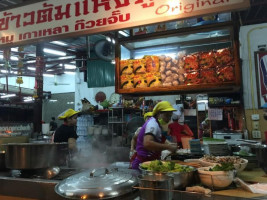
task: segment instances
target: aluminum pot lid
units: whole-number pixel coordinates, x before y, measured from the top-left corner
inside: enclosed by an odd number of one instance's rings
[[[132,192],[136,189],[131,188],[139,183],[137,177],[139,174],[139,172],[135,170],[123,169],[113,169],[99,168],[101,169],[88,170],[71,176],[65,179],[59,183],[55,186],[55,192],[65,198],[74,199],[110,199],[122,196]]]

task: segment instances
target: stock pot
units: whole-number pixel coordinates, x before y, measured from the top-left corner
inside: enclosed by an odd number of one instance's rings
[[[18,169],[22,170],[31,169],[38,169],[47,168],[55,166],[63,166],[66,162],[66,158],[68,154],[68,143],[11,143],[3,145],[5,149],[6,154],[5,155],[5,163],[7,168],[12,169]]]
[[[137,185],[138,181],[137,176],[140,174],[135,170],[116,168],[112,169],[100,168],[99,169],[89,170],[84,171],[80,173],[70,176],[56,185],[55,188],[55,192],[59,195],[67,199],[94,199],[123,200],[134,200],[138,194],[138,190],[132,187]]]

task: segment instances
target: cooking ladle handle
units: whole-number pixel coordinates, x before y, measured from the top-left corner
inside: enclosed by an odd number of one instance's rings
[[[93,169],[90,173],[90,178],[93,178],[96,171],[103,170],[104,170],[104,173],[105,175],[109,173],[109,170],[106,168],[101,168],[99,169]]]

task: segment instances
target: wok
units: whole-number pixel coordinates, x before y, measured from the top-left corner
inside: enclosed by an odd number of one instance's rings
[[[47,168],[55,166],[61,166],[66,164],[66,158],[68,154],[68,143],[52,143],[54,144],[46,143],[11,143],[9,144],[4,144],[6,152],[5,159],[6,167],[10,169],[40,169]]]

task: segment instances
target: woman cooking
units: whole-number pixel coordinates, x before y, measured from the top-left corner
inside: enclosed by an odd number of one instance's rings
[[[130,160],[131,161],[133,161],[136,156],[136,145],[138,136],[142,127],[139,127],[134,134],[133,138],[132,136],[131,144],[130,155],[129,154]],[[146,121],[151,117],[153,116],[153,112],[148,112],[144,114],[144,120]]]
[[[76,140],[78,137],[78,136],[75,129],[76,129],[77,120],[78,114],[80,112],[75,111],[72,109],[68,109],[62,113],[58,116],[58,119],[63,120],[64,120],[64,122],[55,132],[53,141],[56,143],[63,142],[68,142],[68,146],[69,148],[72,152],[76,152],[77,151]]]
[[[177,146],[172,145],[164,143],[163,144],[164,141],[162,137],[162,132],[160,124],[158,120],[161,118],[163,120],[167,123],[171,120],[172,112],[175,111],[175,110],[168,101],[164,101],[160,102],[154,107],[153,112],[153,117],[146,121],[144,125],[142,127],[138,136],[137,141],[136,150],[137,154],[136,158],[132,161],[131,166],[132,169],[138,169],[140,163],[153,160],[160,159],[161,151],[164,150],[168,150],[172,152],[176,151],[177,150]]]

